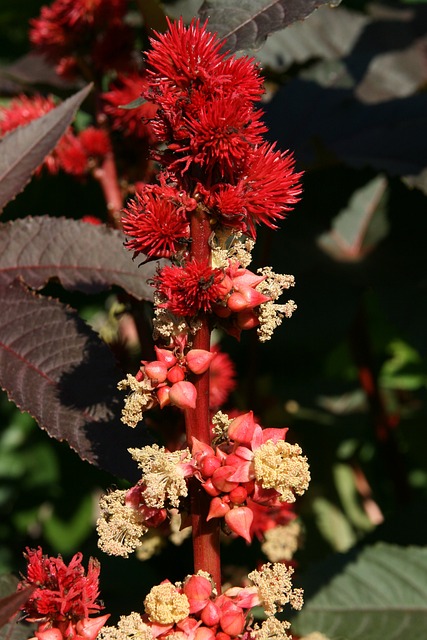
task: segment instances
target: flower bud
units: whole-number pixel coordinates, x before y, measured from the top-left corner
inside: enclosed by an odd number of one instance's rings
[[[240,329],[245,330],[249,330],[259,325],[259,320],[256,314],[252,310],[248,309],[243,311],[237,315],[237,324]]]
[[[58,628],[51,628],[43,631],[37,631],[36,630],[35,635],[38,640],[63,640],[63,636],[61,632]]]
[[[208,455],[201,460],[199,467],[202,474],[204,478],[210,477],[221,465],[220,460],[215,456],[210,456]]]
[[[185,373],[182,367],[178,365],[174,365],[168,372],[167,377],[168,380],[173,384],[184,380],[185,376]]]
[[[86,640],[95,640],[99,632],[106,622],[110,616],[110,614],[104,614],[106,615],[99,616],[95,618],[84,618],[78,621],[76,625],[76,630],[79,636],[83,637]]]
[[[204,482],[202,486],[203,486],[204,490],[211,496],[217,496],[222,492],[214,486],[210,477],[206,482]]]
[[[227,305],[230,310],[234,312],[239,312],[248,308],[248,302],[243,296],[243,295],[235,291],[227,300]]]
[[[223,631],[232,636],[236,636],[242,633],[245,626],[245,616],[243,610],[231,601],[224,603],[220,616],[220,625]]]
[[[207,578],[197,575],[191,575],[185,582],[183,589],[184,594],[186,595],[190,604],[190,613],[196,613],[202,610],[207,604],[212,593],[212,584]]]
[[[243,538],[249,543],[251,542],[250,528],[253,520],[253,512],[247,507],[241,506],[243,507],[235,507],[225,514],[225,521],[231,531]]]
[[[176,356],[171,351],[166,349],[162,349],[156,346],[154,346],[156,354],[158,360],[162,362],[166,365],[168,369],[176,364],[177,360]]]
[[[261,293],[255,289],[249,286],[245,286],[243,287],[239,287],[239,292],[244,298],[248,304],[249,308],[253,308],[257,306],[270,300],[271,298]]]
[[[217,606],[213,601],[209,601],[201,613],[201,621],[208,626],[216,626],[219,622],[220,616],[220,612]]]
[[[214,497],[211,501],[208,515],[206,519],[209,521],[210,519],[222,517],[230,511],[230,507],[222,500],[218,497]]]
[[[229,477],[234,474],[235,468],[231,466],[226,465],[217,469],[213,474],[211,479],[214,486],[221,491],[228,492],[238,486],[238,483],[229,481],[228,480]]]
[[[156,389],[156,393],[159,403],[161,409],[170,404],[170,397],[169,399],[170,391],[170,387],[166,385],[165,385]]]
[[[197,393],[196,389],[192,383],[187,381],[181,381],[176,383],[171,387],[169,397],[171,403],[176,406],[182,409],[194,409],[196,406]]]
[[[215,634],[213,630],[209,628],[202,626],[197,629],[195,633],[194,640],[214,640],[215,636]]]
[[[168,371],[167,372],[167,367],[163,362],[159,361],[148,362],[145,366],[145,372],[148,377],[156,384],[164,382],[166,379]]]
[[[237,505],[241,505],[245,502],[247,497],[247,493],[246,489],[242,486],[238,486],[229,493],[229,497],[231,502]]]
[[[186,359],[189,370],[192,372],[199,375],[207,371],[213,359],[215,358],[216,354],[202,349],[191,349],[186,355]]]
[[[228,436],[232,441],[240,443],[250,445],[255,431],[256,424],[253,417],[253,411],[248,412],[239,416],[232,421],[228,428]]]

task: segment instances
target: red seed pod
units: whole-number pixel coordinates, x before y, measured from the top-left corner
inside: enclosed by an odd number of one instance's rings
[[[214,497],[219,495],[222,492],[214,486],[212,482],[211,478],[210,478],[204,482],[202,486],[203,486],[204,489],[209,495]]]
[[[173,384],[184,380],[185,378],[185,373],[182,367],[176,364],[168,371],[167,375],[167,379]]]
[[[148,362],[145,366],[145,372],[148,377],[156,384],[162,383],[166,380],[168,371],[166,366],[163,362],[159,361]]]
[[[110,614],[105,614],[105,615],[92,618],[84,618],[78,621],[76,625],[76,629],[78,636],[87,640],[95,640],[97,637],[99,632],[106,622],[110,616]]]
[[[240,485],[234,489],[229,493],[229,497],[231,502],[236,505],[240,505],[244,503],[246,500],[248,494],[247,493],[246,489],[242,486]]]
[[[208,515],[206,519],[208,521],[214,518],[224,517],[226,513],[230,512],[230,507],[219,497],[214,497],[211,501]]]
[[[176,383],[171,387],[169,397],[171,404],[172,404],[182,409],[194,409],[196,406],[197,392],[195,386],[191,382],[185,381],[181,381]]]
[[[159,403],[161,409],[170,404],[170,397],[169,399],[170,391],[170,387],[166,385],[159,387],[156,389],[156,393]]]
[[[227,305],[230,310],[234,312],[239,312],[244,310],[248,308],[248,302],[243,295],[235,291],[227,300]]]
[[[219,468],[214,472],[211,479],[214,486],[218,489],[223,492],[228,492],[237,487],[239,483],[229,481],[228,478],[235,473],[235,468],[231,466],[226,465]]]
[[[242,633],[245,626],[245,616],[243,610],[231,601],[224,603],[220,616],[220,625],[223,631],[232,636],[236,636]]]
[[[215,636],[215,634],[213,630],[207,627],[202,626],[197,629],[195,633],[194,640],[214,640]]]
[[[217,305],[215,305],[213,309],[214,312],[217,316],[222,318],[226,318],[230,316],[232,312],[227,306]]]
[[[209,478],[221,465],[221,461],[215,456],[210,456],[208,455],[203,458],[200,463],[199,468],[201,473],[204,478]]]
[[[183,589],[184,594],[187,596],[190,604],[190,613],[196,613],[202,610],[208,602],[212,593],[212,584],[207,578],[197,575],[191,575],[185,582]]]
[[[227,634],[223,632],[218,632],[215,637],[216,639],[217,640],[231,640],[230,635]]]
[[[172,351],[166,349],[162,349],[156,346],[154,346],[156,354],[158,360],[162,362],[166,365],[168,369],[173,366],[177,363],[177,359],[175,355],[174,355]]]
[[[200,616],[203,623],[209,626],[214,626],[218,624],[220,617],[220,613],[219,609],[213,601],[209,601],[202,611]]]
[[[235,507],[225,514],[225,521],[231,530],[238,535],[242,537],[249,543],[251,542],[250,528],[253,520],[253,512],[247,507],[242,506],[240,507]]]
[[[256,314],[250,309],[247,309],[237,314],[237,324],[240,329],[245,330],[249,330],[259,325],[259,320]]]
[[[199,375],[207,371],[213,359],[215,358],[216,354],[202,349],[191,349],[186,355],[186,361],[189,369],[192,372]]]

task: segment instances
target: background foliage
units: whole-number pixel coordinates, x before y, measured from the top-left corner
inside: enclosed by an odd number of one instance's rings
[[[302,634],[317,628],[337,638],[418,638],[426,623],[426,599],[404,587],[407,573],[420,586],[420,568],[426,564],[425,551],[408,545],[425,546],[427,522],[426,412],[427,236],[427,6],[421,2],[372,4],[348,1],[333,9],[325,7],[287,29],[274,31],[254,54],[264,67],[267,91],[264,109],[271,140],[294,150],[299,168],[305,171],[303,200],[277,233],[260,232],[255,266],[271,263],[276,271],[295,273],[298,311],[268,345],[259,345],[253,336],[244,336],[240,345],[224,339],[223,346],[235,359],[241,382],[233,400],[240,409],[252,408],[267,426],[289,426],[311,462],[312,484],[299,509],[304,529],[304,543],[297,556],[298,573],[306,588],[308,603],[297,623]],[[50,439],[26,413],[20,413],[3,393],[0,400],[0,571],[4,573],[22,568],[22,548],[41,544],[46,551],[68,557],[77,550],[98,556],[94,528],[96,497],[111,484],[111,475],[83,461],[63,443]],[[35,179],[2,213],[0,278],[8,278],[7,247],[11,241],[6,221],[41,215],[66,217],[70,226],[84,215],[104,215],[102,196],[96,183],[58,175]],[[132,610],[132,592],[141,600],[141,589],[168,576],[173,581],[189,570],[185,546],[182,554],[172,549],[142,565],[137,561],[102,557],[102,593],[110,611],[125,613]],[[38,14],[42,3],[35,0],[3,0],[0,12],[0,91],[5,102],[15,90],[33,86],[15,61],[28,52],[27,22]],[[114,319],[115,290],[88,296],[81,287],[39,283],[34,286],[78,310],[78,315],[102,333]],[[254,19],[249,33],[235,28],[243,20],[230,5],[224,17],[221,1],[204,2],[201,11],[236,48],[259,46],[263,33]],[[396,606],[406,624],[400,628],[389,615],[384,627],[371,598],[366,596],[390,582],[390,574],[380,572],[389,565],[396,573],[396,589],[384,594],[388,606]],[[245,566],[260,555],[258,548],[247,551],[244,543],[234,543],[233,550],[224,549],[225,564]],[[163,3],[168,14],[194,16],[202,2],[182,0]],[[348,619],[350,607],[356,608],[370,632]],[[81,250],[83,239],[77,228],[69,233],[75,251]],[[283,18],[267,13],[265,35]],[[255,13],[267,2],[239,3]],[[54,92],[63,98],[71,92],[59,84]],[[47,89],[49,77],[39,76],[38,88]],[[0,323],[5,322],[7,303],[2,301]],[[108,269],[108,252],[96,258]],[[28,299],[21,304],[32,317]],[[43,253],[43,247],[35,241],[33,247]],[[339,593],[349,594],[340,605]]]

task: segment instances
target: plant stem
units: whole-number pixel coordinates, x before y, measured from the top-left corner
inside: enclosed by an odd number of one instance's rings
[[[194,561],[194,571],[203,570],[210,574],[219,592],[221,584],[219,537],[220,528],[217,519],[206,521],[209,508],[210,500],[198,481],[190,483],[190,491]],[[191,443],[192,435],[205,444],[211,444],[211,436],[209,406],[209,370],[203,374],[197,376],[194,382],[197,392],[196,409],[187,410],[185,414],[187,442]],[[209,259],[210,251],[208,242],[211,230],[207,214],[201,208],[193,214],[191,224],[191,235],[192,241],[190,258],[202,261]],[[199,349],[210,350],[210,330],[207,315],[201,315],[201,326],[195,336],[193,347]]]
[[[106,155],[100,167],[95,169],[93,173],[94,177],[99,183],[102,189],[106,203],[109,223],[114,228],[121,229],[121,210],[123,206],[123,198],[119,182],[114,155],[111,150]]]

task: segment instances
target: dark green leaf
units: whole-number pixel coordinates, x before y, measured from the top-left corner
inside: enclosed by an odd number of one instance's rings
[[[24,126],[17,128],[5,136],[0,142],[0,210],[19,193],[23,190],[34,172],[58,142],[70,124],[76,112],[80,105],[92,89],[92,85],[88,85],[48,113]]]

